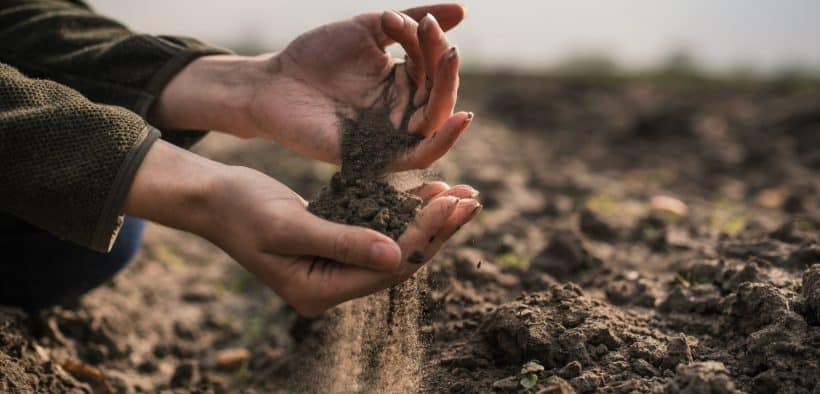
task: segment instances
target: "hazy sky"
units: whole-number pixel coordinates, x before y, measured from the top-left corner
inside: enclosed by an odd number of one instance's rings
[[[744,65],[766,71],[776,70],[785,64],[796,64],[820,70],[820,0],[706,0],[668,1],[646,0],[572,1],[518,1],[480,0],[463,2],[469,7],[468,19],[451,34],[451,41],[458,45],[467,64],[488,67],[509,66],[534,69],[553,64],[572,55],[595,52],[606,54],[626,66],[641,67],[657,63],[673,49],[688,49],[710,68],[724,70]],[[193,36],[225,47],[249,39],[275,51],[300,33],[322,24],[366,11],[402,8],[422,4],[416,1],[337,0],[333,1],[225,0],[90,0],[98,11],[117,18],[139,31]]]

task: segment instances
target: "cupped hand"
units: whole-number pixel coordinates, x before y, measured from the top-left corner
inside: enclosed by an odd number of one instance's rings
[[[266,59],[265,76],[255,82],[248,109],[252,132],[246,134],[273,138],[292,150],[326,162],[338,163],[340,159],[340,116],[351,117],[358,108],[380,107],[388,109],[391,122],[397,129],[419,134],[427,138],[396,162],[394,170],[425,168],[447,152],[472,119],[472,114],[464,112],[453,113],[458,87],[459,54],[455,47],[450,46],[444,32],[458,24],[464,17],[464,9],[460,5],[445,4],[414,8],[400,12],[368,13],[317,28],[298,37],[281,52]],[[407,54],[405,60],[392,58],[384,48],[397,41]]]
[[[239,168],[218,187],[214,200],[217,207],[215,222],[221,224],[208,237],[281,296],[302,315],[314,315],[345,301],[381,290],[406,280],[437,252],[456,230],[476,216],[482,207],[474,198],[477,192],[469,186],[461,185],[452,188],[441,182],[430,183],[413,191],[425,201],[424,207],[397,242],[378,232],[365,228],[334,223],[314,216],[306,210],[306,202],[298,195],[277,181],[253,170]]]

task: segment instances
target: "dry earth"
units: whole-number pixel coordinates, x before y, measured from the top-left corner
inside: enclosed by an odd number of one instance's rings
[[[477,112],[473,128],[438,168],[444,179],[471,184],[481,191],[485,211],[456,237],[409,285],[343,306],[317,320],[303,320],[220,251],[198,237],[151,225],[139,257],[115,280],[74,304],[30,314],[11,308],[0,309],[0,392],[353,392],[521,392],[819,393],[820,365],[820,175],[820,90],[817,86],[689,80],[614,80],[556,79],[497,75],[464,77],[462,106]],[[335,168],[301,159],[268,142],[239,140],[213,135],[196,150],[223,161],[252,166],[273,175],[309,198],[328,180]]]

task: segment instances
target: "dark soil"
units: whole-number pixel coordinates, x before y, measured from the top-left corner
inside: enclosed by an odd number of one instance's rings
[[[352,118],[340,115],[342,134],[342,147],[341,170],[333,175],[328,186],[324,187],[314,200],[310,202],[308,209],[318,216],[335,222],[372,228],[397,240],[415,216],[421,205],[421,199],[393,187],[386,178],[388,167],[401,155],[420,141],[421,137],[402,128],[396,128],[390,123],[388,110],[376,108],[358,110]]]
[[[35,313],[0,308],[0,392],[138,392],[328,392],[737,393],[816,393],[820,374],[820,149],[820,89],[815,85],[792,85],[783,81],[735,83],[703,80],[591,80],[479,75],[462,77],[462,105],[478,114],[470,130],[438,168],[446,179],[479,188],[485,209],[406,285],[339,307],[315,321],[299,319],[283,302],[204,239],[152,225],[138,259],[109,284],[87,295],[77,304]],[[260,168],[305,195],[314,195],[336,169],[297,157],[270,143],[211,136],[197,149],[218,160]],[[659,203],[661,195],[686,207]]]

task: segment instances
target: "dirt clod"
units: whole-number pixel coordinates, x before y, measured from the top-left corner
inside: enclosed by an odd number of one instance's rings
[[[679,365],[674,379],[666,388],[666,392],[678,394],[694,394],[698,393],[719,394],[733,394],[740,393],[735,387],[725,366],[721,362],[708,361],[694,363],[690,365]]]
[[[820,393],[820,268],[817,260],[820,220],[817,147],[820,89],[758,83],[728,84],[689,80],[685,83],[621,80],[599,83],[576,79],[505,76],[462,76],[463,107],[480,108],[482,116],[441,165],[444,175],[481,190],[486,211],[461,232],[406,284],[338,307],[320,319],[297,319],[285,303],[208,242],[190,235],[149,224],[143,251],[118,277],[73,304],[34,314],[0,306],[0,392],[92,393],[92,387],[59,366],[69,358],[101,370],[116,392],[166,392],[177,365],[198,365],[199,378],[183,380],[173,392],[383,392],[390,393],[491,392],[493,383],[509,377],[511,392],[571,393],[589,390],[602,393]],[[259,140],[226,147],[221,138],[201,153],[227,163],[253,166],[293,187],[299,194],[314,195],[326,183],[326,167]],[[580,229],[580,216],[593,200],[596,215],[619,235],[611,242]],[[238,368],[217,368],[214,349],[252,348],[252,357]],[[686,215],[654,210],[647,201],[666,194],[686,203]],[[531,390],[523,387],[519,371],[532,360],[544,367]],[[380,202],[357,204],[357,215],[378,218]],[[761,203],[757,196],[768,190],[777,190],[778,201]]]
[[[802,296],[804,297],[806,317],[808,321],[816,325],[820,325],[820,264],[814,264],[803,273],[802,284]]]

